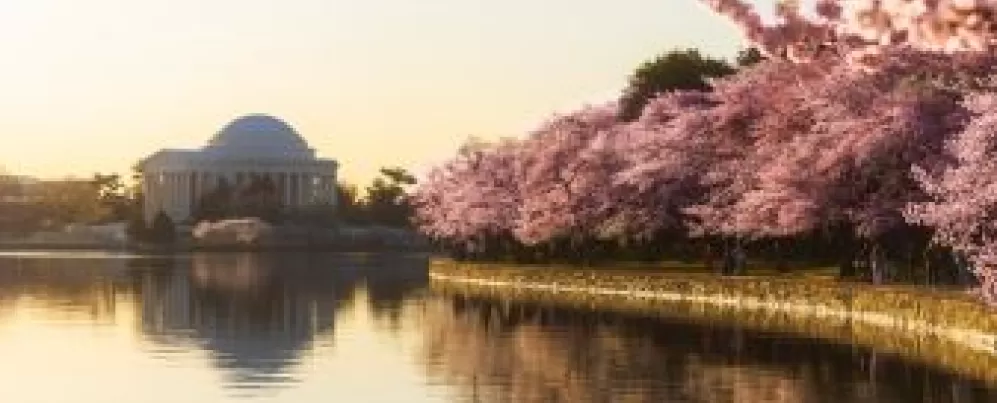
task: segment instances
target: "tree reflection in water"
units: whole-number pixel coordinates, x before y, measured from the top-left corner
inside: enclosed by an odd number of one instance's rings
[[[29,353],[0,367],[8,374],[19,374],[23,365],[75,359],[67,364],[101,367],[101,363],[79,362],[106,353],[126,370],[135,369],[143,387],[133,396],[172,395],[170,380],[147,382],[151,374],[174,374],[193,385],[206,381],[208,390],[219,387],[213,377],[205,381],[201,374],[221,374],[226,402],[279,390],[287,400],[303,389],[313,391],[303,401],[341,398],[342,388],[354,380],[338,372],[360,367],[353,360],[372,359],[366,369],[383,378],[357,389],[377,396],[355,395],[350,402],[377,397],[382,381],[385,393],[397,392],[416,400],[442,396],[481,402],[951,402],[997,401],[997,396],[984,385],[857,348],[728,327],[707,327],[671,322],[471,298],[427,288],[427,259],[392,255],[250,254],[198,254],[157,258],[119,257],[82,258],[70,252],[60,257],[0,257],[0,330],[13,329],[2,336],[29,348]],[[40,328],[59,340],[65,330],[84,343],[98,342],[106,350],[76,356],[71,348],[49,355],[27,335]],[[118,379],[96,376],[91,379],[112,390]],[[91,390],[92,399],[79,401],[108,401],[99,390]],[[33,393],[27,384],[14,386],[14,393]],[[70,370],[59,372],[61,381],[79,376]],[[117,332],[89,332],[91,326],[104,326]],[[51,377],[47,369],[33,374],[35,380]],[[119,349],[111,335],[126,334]],[[204,396],[191,391],[187,398]]]
[[[374,318],[399,318],[403,300],[415,290],[423,290],[428,280],[426,258],[406,255],[200,253],[189,255],[153,257],[102,255],[84,259],[79,252],[57,254],[0,256],[0,320],[15,309],[26,309],[16,301],[24,297],[32,300],[31,309],[43,309],[45,317],[85,323],[113,323],[119,308],[114,302],[124,299],[131,301],[139,332],[149,345],[147,353],[169,360],[187,352],[204,351],[224,377],[224,386],[248,391],[293,385],[299,372],[293,369],[311,354],[317,343],[330,348],[337,312],[353,309],[357,290],[362,288]]]
[[[429,371],[440,383],[461,385],[461,394],[471,401],[494,402],[780,402],[996,402],[997,394],[981,383],[965,380],[856,347],[827,344],[775,334],[762,334],[729,327],[709,328],[682,323],[542,307],[534,304],[500,302],[455,295],[437,297],[427,303],[422,356]]]
[[[217,366],[228,373],[227,386],[246,389],[289,385],[295,382],[288,367],[300,364],[304,353],[312,351],[316,340],[330,345],[337,312],[351,307],[356,289],[364,287],[375,315],[396,316],[407,293],[424,287],[427,281],[425,259],[402,256],[331,255],[313,254],[193,254],[189,260],[173,260],[165,268],[143,263],[141,294],[141,321],[144,333],[161,345],[194,342],[210,353]]]

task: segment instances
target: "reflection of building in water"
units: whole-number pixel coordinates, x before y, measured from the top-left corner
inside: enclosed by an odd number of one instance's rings
[[[15,310],[57,319],[68,319],[81,323],[104,323],[125,326],[133,322],[153,355],[203,351],[213,365],[224,377],[226,387],[256,389],[286,385],[304,370],[297,365],[317,347],[329,343],[338,311],[372,309],[372,315],[357,315],[376,319],[398,314],[395,309],[403,298],[426,285],[426,260],[374,255],[337,255],[291,254],[287,255],[215,254],[133,259],[102,254],[66,253],[67,257],[10,258],[0,255],[0,323],[7,319],[6,313]],[[352,304],[359,298],[369,299],[370,303]]]
[[[389,260],[364,261],[337,256],[234,253],[204,254],[197,253],[188,260],[177,260],[175,267],[144,271],[141,320],[143,330],[154,342],[170,344],[194,342],[211,353],[217,364],[232,376],[231,382],[237,385],[252,384],[258,386],[272,382],[288,382],[286,368],[299,362],[302,353],[309,350],[317,336],[332,333],[336,312],[354,297],[354,289],[367,283],[377,293],[371,293],[371,298],[382,298],[375,295],[404,295],[404,290],[423,286],[425,282],[425,260],[411,267]],[[407,274],[411,268],[421,275]],[[364,279],[374,277],[373,283]]]
[[[269,377],[280,374],[284,367],[295,364],[303,350],[307,350],[316,335],[331,332],[336,310],[352,281],[330,282],[325,290],[303,288],[310,280],[296,278],[301,270],[291,267],[277,267],[275,261],[261,255],[247,254],[194,254],[190,260],[171,270],[150,273],[142,288],[142,327],[151,339],[164,343],[174,343],[189,339],[209,350],[219,366],[232,370],[235,383],[267,383]]]

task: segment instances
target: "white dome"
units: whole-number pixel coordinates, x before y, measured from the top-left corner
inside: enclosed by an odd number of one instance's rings
[[[250,154],[257,155],[264,154],[277,156],[282,155],[307,153],[311,152],[306,141],[287,123],[275,117],[262,114],[253,114],[241,117],[231,122],[214,135],[208,143],[207,149],[237,154]]]

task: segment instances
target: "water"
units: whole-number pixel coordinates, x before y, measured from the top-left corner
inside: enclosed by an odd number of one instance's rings
[[[0,253],[0,402],[330,402],[997,402],[997,393],[985,384],[862,349],[773,334],[759,334],[719,325],[712,328],[593,312],[566,311],[528,304],[501,303],[434,292],[427,285],[426,261],[417,257],[377,255],[301,255],[201,254],[171,257],[144,257],[115,254],[69,253]]]

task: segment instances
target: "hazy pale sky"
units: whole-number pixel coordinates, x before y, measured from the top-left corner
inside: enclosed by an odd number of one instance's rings
[[[367,182],[379,166],[400,165],[418,172],[450,155],[470,135],[489,138],[520,136],[555,112],[616,97],[635,65],[672,47],[697,47],[715,56],[730,57],[743,45],[736,29],[695,0],[57,0],[0,0],[0,165],[10,172],[48,177],[116,171],[125,173],[135,161],[159,148],[197,148],[228,121],[247,113],[269,113],[290,122],[322,156],[339,159],[345,180]]]

